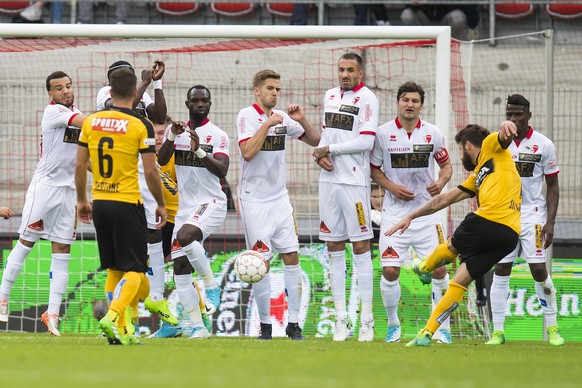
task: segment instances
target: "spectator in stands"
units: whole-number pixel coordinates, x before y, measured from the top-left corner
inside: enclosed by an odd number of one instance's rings
[[[479,12],[478,5],[474,4],[459,5],[445,4],[434,4],[432,5],[408,5],[401,14],[401,20],[404,25],[450,25],[452,29],[451,34],[454,39],[471,40],[478,39],[478,26],[480,17]]]
[[[78,16],[78,24],[89,24],[93,23],[93,11],[94,3],[90,1],[79,1]],[[128,8],[129,2],[126,0],[120,0],[115,2],[116,6],[116,10],[115,15],[117,24],[125,24],[127,20],[128,12]]]
[[[13,22],[18,23],[43,23],[42,16],[43,8],[46,2],[42,1],[35,1],[26,8],[20,12],[20,14],[13,19]],[[56,24],[60,24],[62,21],[62,15],[64,7],[64,2],[50,2],[51,23]]]
[[[0,217],[1,217],[7,220],[8,219],[10,219],[13,215],[13,213],[11,209],[7,207],[0,207]]]
[[[298,3],[293,4],[293,10],[290,25],[308,25],[308,15],[310,4]]]
[[[354,4],[354,13],[355,11],[354,25],[368,25],[368,11],[371,10],[374,14],[376,25],[383,26],[390,25],[386,8],[383,4]]]

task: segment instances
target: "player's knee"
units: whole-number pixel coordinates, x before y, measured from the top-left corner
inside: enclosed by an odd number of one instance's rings
[[[153,244],[161,242],[163,238],[162,231],[163,230],[157,229],[148,229],[148,234],[147,241],[149,244]]]
[[[444,279],[446,276],[448,272],[446,266],[442,266],[440,267],[435,269],[432,273],[432,277],[435,279]]]
[[[533,277],[535,281],[540,282],[542,282],[546,280],[548,276],[548,273],[545,267],[545,263],[535,263],[541,265],[531,265],[530,268]]]
[[[177,233],[176,237],[180,245],[184,247],[188,245],[194,241],[202,241],[202,233],[200,229],[191,225],[184,225]]]
[[[394,281],[398,280],[400,273],[400,267],[383,267],[382,274],[383,272],[383,277],[388,281]]]
[[[512,267],[512,263],[499,263],[495,265],[495,274],[498,276],[509,276],[511,273]]]

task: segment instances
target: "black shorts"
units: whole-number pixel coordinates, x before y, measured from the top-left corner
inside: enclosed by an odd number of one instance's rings
[[[505,225],[490,221],[471,212],[464,219],[454,232],[451,243],[460,253],[460,261],[466,263],[467,268],[470,275],[473,279],[477,279],[485,274],[496,264],[515,249],[517,245],[519,236],[514,230]]]
[[[110,268],[125,272],[131,271],[144,273],[148,271],[147,237],[148,233],[145,213],[143,205],[116,201],[102,200],[94,200],[93,205],[93,220],[96,232],[102,270]]]

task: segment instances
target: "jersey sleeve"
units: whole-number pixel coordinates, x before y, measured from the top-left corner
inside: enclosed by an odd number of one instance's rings
[[[380,168],[383,164],[383,154],[382,145],[380,140],[378,136],[375,137],[374,145],[370,153],[370,165],[376,168]]]
[[[244,109],[238,113],[236,126],[237,128],[238,141],[239,145],[242,142],[247,140],[253,136],[256,132],[256,130],[251,123],[250,116],[249,118]]]
[[[218,154],[229,156],[229,139],[227,134],[223,131],[221,131],[220,135],[218,138],[214,138],[213,141],[217,142],[213,146],[213,155]]]
[[[103,110],[105,107],[106,102],[112,98],[111,95],[111,87],[109,86],[103,86],[99,91],[96,100],[96,107],[97,111]]]
[[[375,135],[377,130],[378,123],[379,117],[379,104],[377,99],[375,95],[370,92],[363,106],[364,109],[359,112],[359,116],[358,118],[362,123],[359,129],[359,134]]]
[[[140,132],[139,149],[139,153],[144,153],[155,152],[155,134],[154,130],[153,125],[150,121],[144,118],[142,122],[146,128]]]
[[[78,115],[78,112],[75,112],[64,106],[59,104],[54,104],[48,106],[44,113],[43,122],[47,123],[49,128],[65,127],[69,125],[71,120],[74,116]]]
[[[439,165],[449,160],[449,154],[446,145],[444,136],[440,130],[435,131],[435,151],[433,155],[435,160]]]
[[[297,139],[304,135],[305,131],[305,130],[300,123],[290,118],[288,114],[284,112],[280,111],[276,113],[281,114],[284,119],[284,124],[287,128],[287,135]]]
[[[472,197],[473,197],[477,194],[476,181],[476,177],[475,172],[471,172],[471,173],[465,182],[458,186],[457,187],[461,190],[467,193]]]
[[[494,132],[489,135],[483,140],[482,149],[489,150],[494,153],[496,153],[501,152],[505,150],[501,145],[499,141],[499,131],[495,132]]]
[[[91,122],[92,120],[89,116],[88,118],[84,120],[80,136],[78,143],[78,145],[85,147],[88,147],[89,137],[90,134],[92,129]]]
[[[555,175],[559,173],[559,168],[554,144],[550,140],[547,145],[547,149],[542,158],[542,166],[544,175]]]

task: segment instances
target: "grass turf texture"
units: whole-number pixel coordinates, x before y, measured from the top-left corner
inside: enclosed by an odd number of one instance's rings
[[[359,343],[353,340],[337,344],[330,340],[312,339],[302,342],[293,342],[287,339],[276,339],[272,341],[259,341],[249,338],[224,338],[214,337],[208,340],[170,339],[142,339],[144,346],[108,346],[105,339],[79,335],[56,338],[43,334],[10,333],[2,332],[0,338],[0,387],[41,385],[69,387],[159,386],[236,387],[331,387],[393,386],[422,387],[460,386],[467,387],[578,387],[582,378],[582,371],[579,365],[582,343],[567,343],[562,347],[551,347],[545,342],[510,341],[502,346],[484,346],[481,341],[456,340],[453,345],[434,345],[429,348],[404,348],[404,342],[387,345],[383,342]]]

